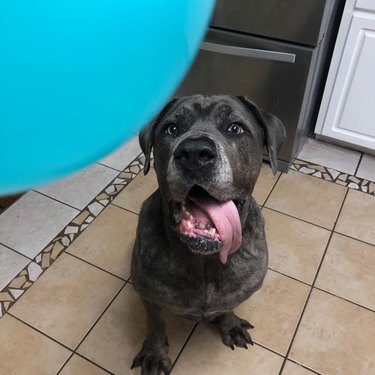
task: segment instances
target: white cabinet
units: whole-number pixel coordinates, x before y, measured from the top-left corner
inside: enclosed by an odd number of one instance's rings
[[[315,132],[322,138],[328,138],[340,141],[375,152],[375,1],[358,0],[355,8],[354,1],[349,0],[346,5],[337,40],[316,126]]]

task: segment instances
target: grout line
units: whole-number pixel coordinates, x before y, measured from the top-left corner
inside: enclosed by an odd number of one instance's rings
[[[91,327],[80,341],[76,346],[74,350],[73,349],[73,354],[79,355],[81,357],[85,359],[96,366],[97,366],[102,369],[109,373],[115,375],[112,372],[99,365],[88,358],[87,358],[78,352],[77,351],[81,345],[94,328],[99,321],[107,311],[112,304],[128,283],[129,282],[125,282],[124,284],[115,295],[112,299],[107,306],[95,321],[92,325]]]
[[[314,285],[313,288],[331,295],[345,301],[353,304],[359,307],[363,308],[372,312],[375,312],[375,310],[360,304],[329,291],[320,287],[318,287]],[[270,270],[274,272],[282,275],[297,282],[305,285],[312,288],[312,284],[302,281],[289,275],[274,269],[268,266],[268,270]]]
[[[354,174],[348,172],[344,172],[336,169],[303,160],[304,159],[295,159],[292,163],[293,167],[294,167],[293,171],[325,181],[349,188],[353,190],[357,191],[374,196],[375,192],[371,192],[362,190],[363,186],[362,185],[366,180],[368,183],[375,182],[359,176],[355,175],[357,172],[359,167],[359,163]],[[361,182],[357,183],[358,188],[350,187],[350,177],[354,177]],[[326,180],[323,176],[319,177],[314,175],[317,171],[322,174],[327,173],[330,177],[330,179]],[[305,173],[301,171],[301,167],[305,167],[315,171],[315,173]],[[339,174],[335,177],[333,177],[329,169],[335,170]],[[345,180],[340,179],[339,177],[344,175],[346,176]],[[316,168],[320,167],[324,169],[324,172],[323,172]],[[339,183],[340,180],[343,184]],[[305,163],[303,164],[297,162],[299,162]]]
[[[81,344],[97,323],[101,318],[118,295],[128,282],[125,280],[97,266],[78,257],[73,254],[69,253],[69,247],[67,247],[64,251],[75,257],[80,260],[85,262],[126,282],[120,289],[97,320],[96,320],[89,331],[77,346],[69,358],[64,365],[69,362],[74,353],[94,364],[99,367],[101,367],[84,357],[78,353],[75,352]],[[294,334],[290,345],[290,349],[293,341],[296,334],[310,296],[311,292],[314,288],[335,296],[335,295],[326,291],[321,289],[314,286],[316,280],[322,263],[330,242],[332,237],[332,233],[336,233],[332,228],[330,237],[325,250],[322,256],[321,261],[313,282],[313,285],[311,285],[272,269],[274,271],[280,273],[297,281],[305,284],[311,286],[311,290],[305,303],[305,308],[304,308]],[[174,367],[177,361],[182,353],[195,330],[197,326],[197,323],[192,329],[189,335],[180,351],[175,360],[173,366]],[[280,180],[282,174],[280,174],[277,179],[264,202],[262,206],[264,207],[279,180]],[[9,314],[16,319],[27,325],[51,339],[56,342],[60,345],[65,346],[47,335],[24,322],[11,314]],[[349,190],[348,188],[338,215],[335,222],[334,227],[335,228],[343,206],[347,196]],[[328,229],[298,218],[297,219],[316,226],[326,230]],[[112,203],[109,203],[117,207],[121,208],[134,214],[139,215],[135,213],[122,207],[116,205]],[[282,371],[285,363],[287,359],[288,351],[280,371]],[[256,344],[268,350],[274,351],[257,343]],[[313,371],[303,365],[298,363],[299,365]],[[280,212],[282,214],[293,217],[293,216]],[[345,300],[346,299],[336,296],[337,297]],[[37,192],[38,193],[44,195],[43,193]],[[61,202],[57,200],[59,202],[64,204],[66,203]],[[276,354],[281,355],[279,353],[275,352]],[[59,371],[59,374],[62,369],[62,367]],[[72,350],[68,348],[69,352]],[[54,199],[54,198],[49,197],[46,195],[49,198]],[[271,210],[271,208],[265,207]],[[79,212],[81,212],[85,209],[83,209]],[[274,211],[278,212],[280,211],[272,210]],[[103,209],[101,212],[105,211]],[[98,217],[96,215],[95,219]],[[16,251],[10,248],[9,249]],[[359,305],[357,306],[364,307]],[[105,371],[109,370],[104,369]],[[320,373],[315,372],[316,374]],[[111,167],[105,166],[109,168]],[[132,179],[129,183],[131,183]]]
[[[135,162],[137,160],[142,157],[143,153],[144,152],[141,152],[135,156],[129,163],[129,164],[124,167],[124,168],[119,170],[119,169],[103,164],[99,162],[96,163],[99,164],[115,171],[118,172],[117,178],[118,176],[118,175],[122,173],[131,166],[131,164]]]
[[[317,371],[311,368],[310,368],[303,364],[298,362],[298,361],[288,358],[289,361],[309,371],[317,375],[324,375],[324,374]]]
[[[281,171],[278,177],[273,185],[266,198],[261,206],[263,208],[267,202],[270,196],[278,183],[280,179],[283,174]]]
[[[277,270],[270,267],[268,267],[268,270],[270,270],[276,273],[280,274],[293,280],[310,287],[313,285],[306,282],[296,278],[287,274]]]
[[[339,299],[347,302],[369,311],[370,312],[375,313],[375,310],[355,302],[351,300],[345,298],[339,295],[335,294],[331,292],[316,286],[313,288],[322,292],[326,293]]]
[[[172,373],[178,360],[182,354],[184,350],[191,338],[193,334],[197,328],[199,324],[207,324],[209,323],[205,323],[201,322],[202,323],[197,322],[192,329],[186,340],[173,363],[171,373]],[[258,346],[266,350],[271,352],[276,355],[282,358],[284,358],[284,356],[280,353],[275,350],[260,343],[254,340],[253,341],[254,345]],[[238,350],[243,350],[243,349],[236,346],[235,349]],[[251,346],[249,346],[249,350],[251,350]]]
[[[133,159],[131,159],[130,163],[127,165],[122,169],[118,169],[114,167],[106,165],[101,162],[97,162],[95,163],[100,165],[108,168],[118,172],[121,173],[127,168],[129,167],[129,165],[139,158],[143,153],[142,150],[140,153],[136,155]]]
[[[115,375],[116,374],[107,369],[96,363],[90,359],[86,357],[85,357],[79,353],[75,352],[72,354],[78,356],[81,358],[89,362],[97,367],[98,367],[107,373],[113,375]]]
[[[137,213],[133,211],[123,207],[119,205],[112,202],[108,205],[112,205],[123,210],[135,215],[139,216],[139,213]]]
[[[311,286],[308,294],[303,307],[299,318],[292,337],[291,339],[286,353],[281,367],[279,373],[279,375],[281,375],[284,369],[286,362],[288,359],[293,343],[301,322],[311,295],[313,288],[313,286]]]
[[[128,284],[125,282],[124,284],[115,295],[104,310],[94,322],[91,327],[75,347],[75,349],[72,349],[37,328],[26,322],[14,315],[8,310],[7,313],[8,314],[20,322],[51,340],[68,350],[71,354],[64,364],[59,370],[57,374],[59,374],[63,368],[73,355],[76,354],[94,364],[109,373],[114,374],[108,370],[95,363],[89,359],[85,357],[79,353],[77,351],[79,347],[86,338],[91,332],[98,322],[106,312],[113,302],[124,288]]]
[[[96,202],[96,197],[94,197],[89,204],[85,206],[82,210],[77,210],[74,208],[77,212],[74,218],[66,225],[62,229],[33,259],[16,275],[12,278],[6,286],[0,290],[1,291],[7,291],[8,286],[19,276],[21,272],[27,271],[28,266],[31,262],[35,262],[39,266],[41,267],[41,262],[36,261],[37,257],[43,253],[43,250],[47,248],[51,245],[58,242],[58,238],[62,236],[67,227],[72,224],[76,218],[86,210],[96,219],[104,210],[108,205],[104,207],[98,214],[91,213],[88,207],[91,203]],[[140,153],[138,157],[133,160],[123,171],[118,173],[117,177],[114,178],[97,196],[105,191],[109,186],[114,185],[114,181],[118,178],[121,173],[129,173],[132,175],[128,178],[124,178],[127,182],[124,186],[124,190],[142,170],[142,153]],[[74,241],[82,234],[84,230],[83,229],[77,233],[67,246],[64,245],[64,247],[54,260],[45,268],[42,271],[38,278],[56,261],[59,256],[66,252],[67,249],[71,244]],[[6,310],[3,305],[3,301],[0,301],[0,308],[4,308],[4,313],[0,318],[1,319],[6,313],[24,294],[24,293],[18,297],[13,299],[10,305]],[[130,171],[132,166],[135,167],[136,165],[139,169],[138,173]],[[35,280],[25,289],[19,288],[24,291],[28,290],[35,282]],[[120,194],[122,190],[116,192],[115,197]],[[42,193],[37,192],[35,193],[43,195]],[[92,224],[93,220],[88,225]],[[25,258],[30,259],[29,256]],[[112,201],[114,198],[112,196]]]
[[[71,205],[65,202],[59,200],[46,194],[36,190],[32,189],[31,191],[32,191],[38,194],[53,200],[64,205],[74,209],[74,210],[79,211],[79,213],[83,211],[87,205],[82,208],[78,208]],[[92,198],[93,200],[96,196],[95,194],[94,198]],[[91,203],[91,200],[90,201]]]
[[[362,153],[361,151],[361,155],[360,157],[356,168],[353,175],[356,176],[362,160],[364,155],[363,151]]]
[[[332,231],[336,234],[338,234],[353,240],[356,241],[360,242],[367,245],[374,247],[375,245],[371,243],[365,241],[351,236],[341,232],[339,232],[335,230]]]
[[[307,297],[301,313],[295,329],[287,351],[282,365],[278,375],[281,375],[284,369],[286,362],[288,358],[296,336],[302,320],[308,304],[317,279],[326,254],[330,244],[333,234],[333,232],[339,219],[342,210],[346,200],[349,191],[348,187],[341,205],[333,227],[331,232],[329,238],[322,256],[314,278],[313,282],[311,286]]]
[[[35,331],[39,333],[63,347],[73,353],[73,350],[64,344],[58,341],[52,337],[35,327],[19,318],[15,315],[13,315],[8,309],[7,314],[8,314],[20,322],[24,324]]]
[[[318,166],[326,168],[327,170],[330,169],[338,172],[341,174],[346,174],[350,176],[355,176],[356,168],[355,171],[353,173],[341,170],[334,167],[330,167],[316,162],[312,162],[304,159],[299,158],[295,158],[294,160],[293,158],[292,165],[295,160],[301,161],[309,165],[316,166]],[[319,178],[325,181],[332,182],[336,183],[335,182],[334,180],[332,181],[326,180],[322,178]],[[300,172],[300,173],[312,176],[312,175],[306,173]],[[296,170],[294,171],[298,172],[300,171]],[[360,159],[362,157],[361,155]]]
[[[267,207],[269,206],[265,206],[261,208],[264,208],[280,214],[287,216],[291,218],[296,219],[303,222],[314,226],[318,228],[323,229],[327,231],[331,231],[334,229],[330,229],[320,225],[306,220],[281,211],[277,210],[273,208]]]
[[[183,351],[187,345],[190,339],[198,326],[198,323],[195,323],[189,334],[182,347],[178,353],[175,360],[174,361],[172,365],[172,368],[171,373],[172,373],[175,366]]]
[[[334,232],[336,227],[337,223],[339,220],[343,207],[345,203],[350,190],[350,187],[349,189],[348,187],[346,192],[342,203],[337,216],[333,227],[332,230],[332,232]]]
[[[32,260],[36,257],[32,258],[31,258],[26,255],[25,255],[18,251],[1,242],[0,241],[0,245],[1,245],[14,252],[22,256],[31,261],[34,261]]]
[[[279,352],[276,351],[276,350],[266,346],[265,345],[258,342],[254,340],[253,339],[254,345],[255,345],[260,347],[266,350],[271,352],[276,355],[282,358],[285,358],[285,356]],[[250,351],[251,349],[251,344],[249,347]],[[242,348],[237,348],[240,349],[242,350]]]
[[[76,255],[69,252],[69,246],[64,252],[75,258],[89,265],[106,273],[121,280],[121,281],[128,282],[126,281],[130,278],[130,274],[128,278],[128,279],[123,278],[111,272],[84,259],[83,259]]]
[[[70,360],[73,357],[74,353],[73,351],[61,367],[56,373],[56,375],[59,375],[66,365]]]
[[[107,311],[114,301],[125,287],[127,284],[127,282],[124,283],[124,284],[115,295],[112,299],[107,306],[99,316],[94,322],[91,327],[83,337],[78,343],[73,351],[75,353],[76,353],[80,346],[87,337],[91,332],[98,322],[103,316]]]
[[[123,170],[118,169],[114,167],[109,166],[100,162],[96,162],[96,164],[100,165],[107,168],[111,169],[117,172],[121,173]]]
[[[349,235],[342,232],[337,231],[333,229],[329,229],[320,225],[292,215],[278,210],[267,206],[261,206],[263,212],[263,208],[286,216],[303,222],[307,224],[309,224],[321,229],[328,231],[332,231],[336,234],[339,234],[356,241],[358,241],[364,244],[372,246],[375,246],[374,244]],[[341,212],[341,208],[337,217],[338,218]],[[353,189],[348,188],[349,190],[347,191],[353,190]],[[336,221],[334,226],[335,227],[336,225]],[[346,196],[345,194],[345,198],[346,200]]]

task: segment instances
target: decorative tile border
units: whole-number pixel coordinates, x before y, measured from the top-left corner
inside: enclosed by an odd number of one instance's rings
[[[143,154],[141,154],[83,209],[78,216],[74,219],[32,260],[4,289],[0,291],[0,319],[6,312],[17,300],[40,276],[92,222],[100,213],[143,169],[145,160]],[[326,167],[299,160],[295,160],[292,164],[291,169],[301,173],[342,185],[352,189],[358,190],[368,194],[375,195],[375,182],[366,180],[361,178]]]
[[[314,164],[304,161],[296,159],[292,164],[291,169],[317,178],[325,180],[356,190],[372,195],[375,195],[375,182],[371,181],[326,167]]]
[[[0,319],[6,312],[17,300],[40,276],[44,271],[50,267],[53,263],[66,249],[90,224],[111,201],[143,170],[145,160],[142,153],[127,167],[100,193],[81,211],[79,215],[70,222],[26,267],[0,292]]]

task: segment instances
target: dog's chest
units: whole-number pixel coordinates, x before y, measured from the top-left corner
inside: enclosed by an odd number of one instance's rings
[[[238,260],[232,259],[226,265],[222,265],[218,259],[212,259],[208,262],[206,257],[202,260],[185,262],[181,259],[160,256],[157,262],[142,265],[143,270],[138,270],[145,276],[135,281],[136,287],[142,296],[147,299],[171,310],[177,314],[194,320],[203,321],[211,320],[218,315],[231,310],[248,298],[260,286],[259,282],[265,277],[260,274],[261,270],[250,264],[241,267],[237,264],[241,262],[239,255],[232,255]]]
[[[160,213],[160,196],[154,194],[144,205],[141,212],[136,241],[133,253],[131,278],[136,289],[143,298],[158,305],[165,307],[180,315],[196,320],[210,320],[219,314],[233,309],[245,300],[261,286],[267,267],[267,250],[263,233],[263,227],[259,229],[257,236],[243,234],[243,243],[241,249],[229,257],[227,264],[222,264],[219,258],[219,254],[203,255],[193,253],[179,239],[167,234],[167,220]]]

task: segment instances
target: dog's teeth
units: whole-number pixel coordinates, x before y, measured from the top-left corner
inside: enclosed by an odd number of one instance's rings
[[[193,223],[192,225],[191,221],[187,221],[187,227],[190,229],[194,228],[193,227]]]
[[[204,228],[204,224],[198,220],[196,220],[195,223],[196,228],[202,230],[206,229]]]
[[[209,232],[211,235],[215,235],[216,233],[216,228],[211,228],[209,231]]]

